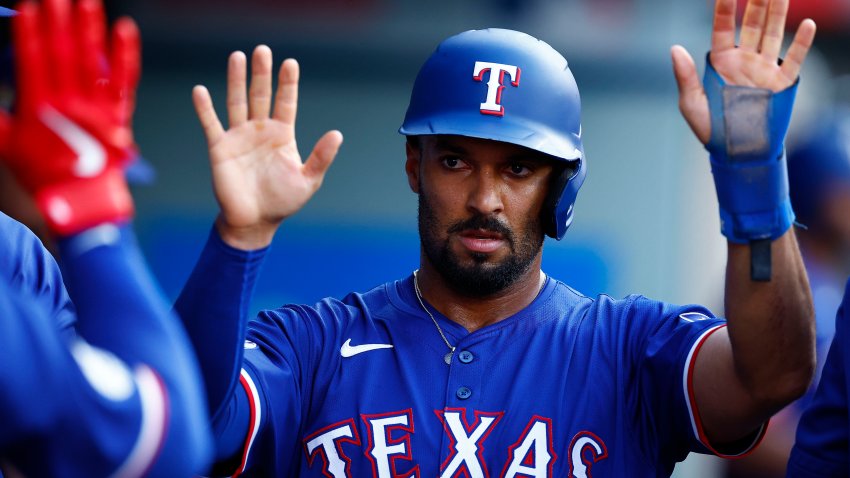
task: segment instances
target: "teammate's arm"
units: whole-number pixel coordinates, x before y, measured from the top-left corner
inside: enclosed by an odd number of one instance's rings
[[[49,312],[49,303],[35,291],[1,283],[10,303],[2,318],[2,362],[20,364],[0,371],[0,387],[5,391],[0,408],[4,428],[0,442],[0,455],[29,476],[46,476],[69,471],[90,476],[186,476],[203,471],[208,455],[209,440],[201,385],[195,361],[184,333],[155,285],[141,257],[130,227],[106,223],[59,240],[68,285],[79,313],[78,336],[70,341],[61,336]]]
[[[729,237],[725,300],[728,327],[712,335],[703,346],[696,360],[694,375],[694,389],[698,412],[711,443],[728,443],[746,436],[782,407],[804,393],[810,382],[814,369],[815,352],[813,308],[807,279],[793,230],[788,227],[793,217],[780,217],[785,223],[784,228],[766,241],[760,237],[733,237],[731,219],[739,220],[744,215],[724,217],[724,234]],[[723,166],[750,166],[741,159],[771,166],[782,158],[782,142],[787,124],[774,116],[783,92],[795,86],[802,63],[811,47],[815,32],[815,23],[807,19],[801,24],[782,62],[778,62],[788,4],[788,0],[753,0],[748,3],[743,19],[739,45],[735,45],[735,0],[716,0],[710,62],[725,84],[750,88],[733,91],[727,88],[714,99],[698,80],[693,60],[681,46],[673,46],[672,59],[680,93],[679,105],[683,115],[700,141],[709,149],[723,217],[725,194],[729,194],[749,205],[763,202],[756,187],[718,177]],[[751,257],[753,251],[763,250],[766,242],[771,270],[767,281],[753,279],[751,264],[764,266],[765,260]],[[771,157],[760,158],[753,151],[763,147]],[[729,155],[724,163],[715,162],[716,154]],[[747,113],[748,119],[730,117],[741,112]],[[760,247],[747,242],[753,239],[762,239]],[[767,140],[760,136],[759,127],[767,130]],[[735,120],[749,128],[734,128]],[[742,130],[748,131],[749,137],[739,137]],[[723,186],[732,189],[731,193],[722,193]]]
[[[74,337],[75,310],[66,290],[59,267],[54,258],[34,233],[22,224],[1,212],[0,213],[0,248],[3,252],[0,256],[0,278],[14,287],[34,291],[41,301],[49,305],[48,313],[62,330],[67,339]]]
[[[835,335],[831,344],[817,389],[810,404],[801,417],[796,435],[796,440],[788,462],[787,476],[796,478],[801,477],[846,476],[850,475],[850,456],[847,445],[850,440],[850,401],[848,397],[849,373],[847,347],[850,342],[850,321],[850,280],[845,287],[844,297],[836,317]]]
[[[124,177],[124,168],[136,150],[129,121],[140,66],[139,33],[132,19],[119,20],[108,39],[100,1],[84,0],[73,5],[67,0],[47,0],[40,4],[23,2],[13,23],[18,95],[14,116],[0,116],[0,148],[2,159],[34,198],[52,233],[59,239],[66,283],[77,308],[79,340],[59,340],[56,324],[45,323],[37,307],[32,317],[20,310],[3,318],[8,335],[2,334],[4,354],[30,345],[38,360],[2,360],[20,365],[4,369],[1,388],[13,406],[4,410],[4,429],[15,429],[15,436],[0,453],[29,476],[52,476],[74,472],[82,476],[187,476],[201,471],[207,458],[209,442],[202,391],[195,362],[183,331],[161,296],[140,255],[128,223],[132,214],[132,202]],[[32,290],[17,289],[16,298],[44,303]]]

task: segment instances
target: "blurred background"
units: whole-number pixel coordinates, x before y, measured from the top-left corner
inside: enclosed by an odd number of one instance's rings
[[[297,135],[305,157],[324,130],[340,129],[346,140],[320,191],[301,213],[285,223],[264,266],[253,308],[274,307],[286,302],[312,302],[328,295],[337,297],[409,274],[419,264],[415,196],[408,188],[404,172],[404,138],[397,133],[418,67],[443,38],[467,29],[499,27],[521,30],[548,42],[567,57],[582,93],[584,143],[590,172],[578,198],[575,221],[562,243],[546,239],[543,270],[591,296],[604,292],[617,298],[633,292],[676,303],[703,303],[721,315],[725,241],[720,235],[716,201],[706,153],[681,118],[668,50],[675,43],[684,45],[701,65],[709,45],[713,2],[670,0],[258,0],[224,1],[106,0],[109,16],[130,15],[140,24],[143,42],[143,71],[134,126],[143,155],[157,171],[154,183],[134,188],[138,212],[136,223],[142,246],[167,295],[175,298],[199,253],[217,211],[211,188],[204,138],[193,112],[190,90],[197,83],[210,88],[220,116],[224,118],[226,56],[233,50],[251,51],[259,42],[270,45],[277,65],[288,56],[300,60],[302,74]],[[799,0],[792,3],[790,25],[795,28],[802,18],[813,17],[819,24],[816,51],[805,66],[790,141],[828,105],[847,96],[850,70],[850,0]],[[723,477],[718,460],[697,457],[676,468],[678,477]]]

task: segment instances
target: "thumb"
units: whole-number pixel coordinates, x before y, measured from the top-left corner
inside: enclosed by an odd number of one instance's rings
[[[320,186],[324,176],[334,159],[342,143],[343,139],[341,132],[333,130],[326,133],[318,140],[304,166],[304,175],[316,182],[316,187]]]
[[[707,143],[710,137],[710,120],[707,100],[701,83],[698,77],[694,61],[690,54],[681,45],[674,45],[671,49],[671,54],[674,73],[679,93],[679,107],[684,117],[697,137],[703,144]]]

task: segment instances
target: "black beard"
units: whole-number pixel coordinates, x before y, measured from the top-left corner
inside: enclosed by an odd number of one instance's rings
[[[439,225],[432,206],[426,197],[420,183],[418,224],[421,244],[427,258],[451,288],[460,294],[469,297],[488,297],[504,290],[515,283],[528,270],[541,250],[544,239],[542,220],[538,217],[530,218],[525,225],[525,234],[517,239],[512,230],[494,217],[479,214],[451,225],[446,232],[451,233],[471,229],[481,229],[500,233],[508,243],[512,253],[499,263],[488,263],[489,254],[477,253],[470,254],[475,265],[464,266],[457,255],[451,250],[447,241],[440,243],[437,232]]]

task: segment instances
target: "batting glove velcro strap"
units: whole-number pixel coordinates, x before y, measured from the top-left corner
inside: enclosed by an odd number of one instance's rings
[[[127,187],[123,170],[116,168],[109,168],[96,178],[84,178],[62,182],[44,187],[35,193],[35,200],[49,227],[56,234],[63,237],[75,234],[89,228],[105,223],[120,223],[127,222],[132,218],[134,211],[132,198]]]
[[[711,118],[711,137],[707,145],[719,203],[722,233],[732,242],[743,243],[766,239],[775,240],[785,233],[793,223],[795,218],[790,202],[787,167],[784,151],[784,140],[790,121],[798,81],[783,91],[775,93],[767,89],[727,85],[708,60],[704,80],[704,86],[708,99]]]

